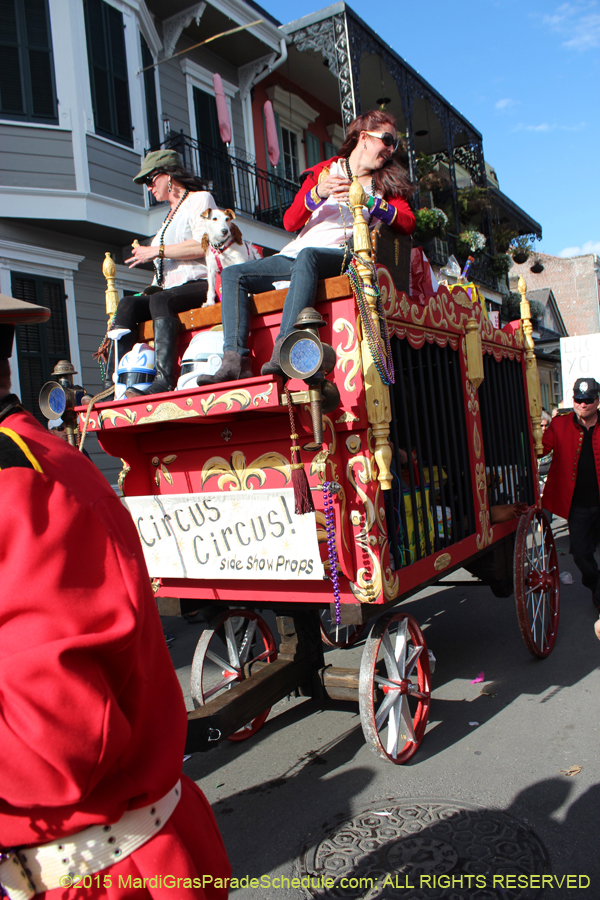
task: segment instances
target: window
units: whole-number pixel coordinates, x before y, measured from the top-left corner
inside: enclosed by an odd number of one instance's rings
[[[209,189],[221,208],[235,208],[235,195],[233,187],[231,166],[228,155],[220,135],[219,123],[215,97],[208,93],[194,86],[193,90],[196,131],[198,138],[200,176],[209,185]]]
[[[283,164],[284,176],[287,180],[298,182],[299,178],[300,169],[298,149],[298,137],[296,133],[285,127],[281,126],[282,160]]]
[[[146,68],[152,66],[154,62],[150,49],[143,35],[140,32],[142,59],[142,67],[147,70],[143,72],[148,136],[148,140],[150,148],[158,148],[160,144],[160,138],[158,122],[158,110],[156,90],[155,72],[154,68]]]
[[[16,345],[18,361],[21,400],[24,407],[45,425],[46,421],[39,408],[38,399],[41,387],[51,379],[51,374],[57,361],[70,358],[64,287],[63,281],[33,275],[11,272],[12,296],[18,299],[45,306],[51,309],[51,316],[47,323],[36,325],[16,326]]]
[[[336,147],[332,143],[328,142],[324,142],[324,159],[327,160],[333,157],[338,155]]]
[[[318,137],[317,137],[306,130],[305,135],[306,157],[307,167],[311,167],[319,163],[321,159],[320,152],[320,143]]]
[[[118,10],[101,0],[85,0],[85,13],[91,88],[96,133],[132,145],[132,133],[123,16]]]
[[[58,118],[47,0],[0,0],[0,17],[2,28],[0,35],[0,115],[6,118],[57,124]]]

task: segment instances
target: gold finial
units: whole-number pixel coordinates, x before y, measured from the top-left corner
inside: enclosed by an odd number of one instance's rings
[[[116,266],[109,252],[105,252],[105,258],[102,267],[102,271],[107,283],[107,288],[105,292],[106,311],[109,321],[116,312],[119,302],[118,292],[115,285],[116,270]]]

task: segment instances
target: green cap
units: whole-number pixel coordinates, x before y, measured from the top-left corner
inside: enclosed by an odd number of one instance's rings
[[[180,156],[175,150],[164,149],[163,150],[153,151],[146,156],[142,164],[141,170],[133,179],[134,182],[139,184],[143,183],[147,176],[157,169],[173,166],[182,167],[182,161]]]

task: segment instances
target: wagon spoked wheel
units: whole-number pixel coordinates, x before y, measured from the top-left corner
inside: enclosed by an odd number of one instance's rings
[[[543,658],[549,655],[555,643],[559,620],[560,598],[560,583],[557,553],[553,534],[546,515],[539,508],[533,507],[520,519],[515,541],[514,562],[514,589],[517,614],[520,628],[525,644],[532,655]]]
[[[388,613],[375,622],[367,639],[361,662],[359,681],[359,703],[361,723],[367,743],[377,755],[396,764],[406,763],[416,751],[425,733],[430,706],[431,678],[428,650],[421,630],[413,617],[403,613]]]
[[[194,655],[191,671],[191,695],[196,708],[206,705],[210,700],[248,677],[253,667],[257,668],[256,663],[272,663],[277,657],[276,645],[271,631],[263,618],[253,611],[241,609],[230,609],[219,615],[202,633]],[[256,733],[265,722],[270,711],[270,707],[227,739],[241,742]]]
[[[330,608],[320,611],[320,630],[322,640],[328,647],[346,649],[352,646],[361,638],[364,633],[366,626],[365,624],[351,625],[337,625],[331,614]]]

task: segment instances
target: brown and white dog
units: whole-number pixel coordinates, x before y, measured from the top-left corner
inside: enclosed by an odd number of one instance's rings
[[[224,210],[210,208],[201,214],[206,221],[206,232],[202,240],[202,247],[205,253],[205,258],[207,269],[208,288],[206,305],[214,305],[216,301],[216,278],[225,266],[234,265],[261,257],[253,245],[243,240],[240,230],[233,221],[236,217],[234,212],[230,209]]]

